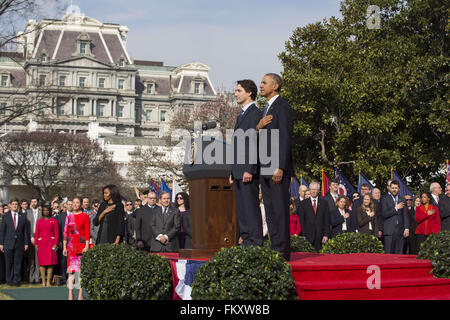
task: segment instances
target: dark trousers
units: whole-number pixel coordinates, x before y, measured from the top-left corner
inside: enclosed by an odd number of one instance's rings
[[[385,235],[384,237],[385,245],[385,249],[386,253],[391,254],[401,254],[403,253],[404,239],[403,235],[398,233],[396,233],[392,235]]]
[[[58,273],[61,277],[61,282],[64,283],[67,281],[67,257],[62,254],[63,250],[62,249],[58,249],[57,252],[58,265],[57,266],[57,275]]]
[[[259,205],[259,183],[258,179],[254,179],[249,183],[243,183],[242,180],[234,180],[234,190],[236,202],[237,214],[237,219],[239,235],[243,240],[243,245],[248,246],[248,245],[261,246],[263,242],[262,217]]]
[[[416,235],[417,239],[417,245],[420,251],[420,246],[428,237],[428,235],[420,234],[418,234]]]
[[[405,245],[406,243],[404,253],[407,254],[413,255],[417,255],[419,250],[419,244],[417,235],[411,232],[410,233],[408,238],[406,238]]]
[[[5,268],[6,268],[5,263],[5,257],[4,252],[1,252],[0,250],[0,283],[5,283],[6,279]]]
[[[289,189],[290,179],[285,177],[284,176],[280,185],[274,185],[271,177],[267,178],[261,177],[260,180],[268,230],[271,242],[271,248],[276,251],[278,251],[288,262],[290,259],[290,229],[289,206],[290,202],[289,193]]]
[[[22,270],[24,252],[24,248],[6,249],[4,250],[5,256],[5,260],[6,280],[7,284],[12,285],[19,284],[22,278],[21,274]]]
[[[27,251],[26,250],[27,261],[28,279],[29,283],[39,283],[40,281],[40,271],[37,257],[37,253],[35,249],[34,245],[30,245]]]

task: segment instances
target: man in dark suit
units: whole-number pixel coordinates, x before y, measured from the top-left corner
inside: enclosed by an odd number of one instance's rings
[[[138,249],[143,250],[150,251],[151,243],[155,236],[152,232],[152,222],[154,211],[156,208],[157,197],[155,192],[151,191],[147,193],[147,198],[144,205],[140,206],[136,211],[135,229],[136,231],[136,243]]]
[[[30,227],[25,214],[19,214],[19,201],[15,199],[10,200],[11,212],[5,215],[0,226],[0,250],[5,253],[6,275],[6,281],[8,285],[20,286],[20,285],[24,251],[27,251],[30,243]]]
[[[318,251],[321,249],[323,244],[327,242],[331,234],[330,217],[330,212],[327,201],[319,197],[320,183],[315,181],[310,183],[310,189],[311,197],[302,201],[301,204],[301,217],[300,221],[301,229],[301,235],[305,237],[314,247]]]
[[[36,227],[37,222],[42,216],[42,215],[38,207],[38,199],[35,197],[31,199],[29,208],[27,208],[25,213],[28,221],[30,225],[30,233],[31,245],[27,251],[26,258],[27,256],[27,267],[29,278],[29,283],[40,283],[40,274],[38,261],[37,257],[37,253],[34,246],[35,244],[35,240],[34,235]],[[22,202],[21,208],[23,209],[25,208],[24,201],[23,199]],[[28,204],[25,206],[28,207]]]
[[[258,157],[258,144],[256,128],[261,118],[262,114],[254,102],[257,95],[257,85],[251,80],[241,80],[237,82],[235,93],[236,100],[242,107],[241,111],[237,119],[232,139],[234,154],[233,164],[231,166],[231,173],[229,179],[230,184],[234,184],[234,191],[236,202],[237,217],[239,236],[243,241],[243,245],[248,245],[261,246],[263,242],[262,227],[262,219],[259,206],[259,176],[257,159]]]
[[[439,209],[439,204],[441,199],[440,196],[442,192],[442,189],[439,183],[435,182],[432,182],[430,186],[430,191],[432,198],[430,203]]]
[[[58,212],[55,217],[58,223],[59,232],[58,245],[57,253],[58,265],[58,272],[61,277],[60,284],[65,284],[67,281],[67,257],[63,256],[63,243],[64,237],[63,237],[66,219],[68,214],[72,213],[72,201],[68,200],[65,205],[66,209],[65,211]]]
[[[177,208],[170,206],[170,193],[166,192],[161,192],[160,199],[161,207],[156,207],[153,214],[151,227],[154,237],[151,241],[151,252],[177,252],[179,248],[179,242],[178,235],[180,231],[181,221],[179,211]]]
[[[404,198],[398,195],[399,189],[399,182],[395,180],[390,183],[390,191],[381,201],[381,214],[384,219],[383,231],[385,243],[385,249],[386,253],[397,254],[402,254],[404,243],[404,238],[409,237],[409,220],[407,210],[406,210]]]
[[[280,76],[276,74],[270,73],[265,75],[260,84],[260,94],[268,100],[264,109],[263,116],[258,125],[259,137],[260,181],[267,223],[272,249],[279,252],[286,260],[290,260],[290,222],[289,211],[290,199],[289,188],[291,177],[293,176],[292,151],[293,121],[293,112],[288,102],[283,99],[279,96],[282,86],[282,80]]]
[[[445,194],[444,196],[439,203],[439,208],[438,206],[439,213],[441,220],[441,230],[450,230],[450,183],[447,183],[445,190]]]
[[[339,195],[338,193],[339,183],[336,179],[330,179],[329,184],[329,191],[323,198],[328,204],[329,209],[330,213],[335,210],[337,209],[336,202],[337,199]]]

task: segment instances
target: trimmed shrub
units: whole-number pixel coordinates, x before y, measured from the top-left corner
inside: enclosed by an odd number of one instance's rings
[[[444,230],[436,234],[430,234],[428,238],[420,245],[419,253],[416,259],[422,259],[431,260],[432,265],[433,267],[432,272],[435,277],[444,278],[450,278],[450,231]]]
[[[313,247],[311,243],[301,236],[291,236],[290,239],[290,243],[291,251],[294,252],[309,252],[313,253],[316,252],[315,248]]]
[[[361,253],[384,253],[384,250],[382,242],[374,236],[355,232],[348,233],[342,233],[334,238],[328,240],[323,246],[320,252],[328,254],[338,254]]]
[[[223,248],[215,254],[213,258],[200,268],[192,285],[192,291],[191,295],[194,300],[277,300],[298,299],[294,280],[292,276],[291,267],[279,253],[266,247],[246,246],[236,246],[229,248]]]
[[[88,251],[83,255],[81,263],[81,287],[85,289],[89,299],[96,300],[154,300],[171,299],[172,285],[172,275],[169,262],[161,256],[149,254],[145,252],[136,250],[133,246],[122,244],[118,245],[110,244],[101,244]]]

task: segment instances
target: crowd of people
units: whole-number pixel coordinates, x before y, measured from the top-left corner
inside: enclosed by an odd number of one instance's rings
[[[414,197],[410,195],[399,196],[399,181],[389,180],[387,186],[387,193],[383,195],[378,187],[371,190],[368,184],[361,184],[361,193],[355,193],[348,196],[338,194],[339,181],[332,179],[329,184],[329,192],[323,197],[319,197],[320,183],[312,182],[309,187],[302,185],[299,189],[299,198],[291,197],[290,216],[290,234],[303,236],[318,250],[331,238],[346,232],[358,232],[375,236],[383,242],[386,253],[397,254],[418,254],[420,245],[431,233],[437,233],[442,230],[450,230],[450,183],[446,183],[445,194],[442,198],[442,187],[435,181],[430,186],[430,192],[424,192]]]
[[[127,201],[122,198],[118,189],[114,184],[103,187],[103,200],[91,200],[86,197],[75,197],[71,199],[56,197],[49,203],[41,203],[37,198],[17,200],[12,198],[8,204],[0,205],[0,282],[19,287],[22,280],[31,283],[40,283],[44,286],[50,286],[55,282],[66,284],[69,290],[69,300],[74,300],[73,289],[79,289],[78,300],[84,299],[80,276],[82,255],[93,246],[106,243],[125,243],[150,252],[170,252],[185,248],[192,248],[192,240],[190,230],[189,195],[183,192],[177,193],[175,203],[171,203],[170,193],[162,192],[157,199],[156,192],[148,191],[141,192],[135,201]]]

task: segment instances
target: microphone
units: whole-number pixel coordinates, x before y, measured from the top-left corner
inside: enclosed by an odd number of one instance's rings
[[[214,122],[210,122],[202,124],[202,130],[205,131],[211,129],[213,129],[217,127],[217,123],[213,121]]]

